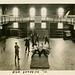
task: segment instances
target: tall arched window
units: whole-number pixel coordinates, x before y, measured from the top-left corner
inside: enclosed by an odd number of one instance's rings
[[[13,9],[13,15],[14,17],[18,17],[18,8],[16,7],[14,8]]]
[[[46,17],[47,15],[47,10],[44,6],[41,10],[41,15],[42,17]]]
[[[42,20],[45,20],[47,15],[47,10],[44,6],[41,10],[41,14]]]
[[[58,16],[59,18],[63,17],[64,13],[64,9],[60,7],[58,10]]]
[[[35,8],[33,7],[31,7],[29,11],[30,17],[35,17]]]

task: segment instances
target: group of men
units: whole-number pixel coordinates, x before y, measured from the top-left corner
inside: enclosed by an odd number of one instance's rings
[[[32,46],[33,48],[35,44],[36,45],[37,42],[39,45],[39,38],[38,34],[34,35],[36,34],[31,34],[31,38]]]
[[[39,57],[41,57],[41,54],[44,54],[48,59],[48,55],[47,55],[49,51],[49,46],[47,45],[48,44],[42,43],[39,45],[36,44],[34,47],[32,57],[32,59],[34,55],[38,52]]]
[[[27,48],[29,53],[30,51],[30,41],[31,39],[33,49],[35,44],[36,45],[37,42],[39,45],[39,39],[38,35],[33,35],[35,34],[32,35],[31,33],[31,38],[27,37],[26,37],[24,41],[25,41],[25,54],[27,52]]]
[[[32,58],[36,53],[37,51],[39,55],[39,57],[41,57],[42,52],[47,58],[48,56],[47,55],[48,47],[46,45],[47,42],[49,45],[49,39],[46,35],[45,38],[45,43],[41,43],[41,45],[39,45],[39,36],[37,35],[32,35],[31,33],[31,38],[27,37],[24,39],[25,43],[25,54],[27,51],[27,49],[29,53],[30,51],[30,41],[31,39],[33,50],[34,50],[33,53]],[[17,41],[15,44],[15,61],[17,56],[18,60],[20,60],[19,55],[19,48],[21,48],[17,45]]]

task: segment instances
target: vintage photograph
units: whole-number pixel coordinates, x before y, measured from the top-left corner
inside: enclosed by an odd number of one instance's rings
[[[75,4],[0,4],[0,70],[2,71],[7,70],[5,71],[14,70],[52,70],[50,71],[55,70],[75,70]]]

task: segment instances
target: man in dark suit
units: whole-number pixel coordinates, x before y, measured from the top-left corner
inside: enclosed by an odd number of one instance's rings
[[[26,45],[25,52],[27,52],[27,48],[29,53],[30,51],[30,40],[28,36],[24,41],[25,41],[25,47]]]
[[[47,35],[45,37],[45,45],[47,41],[48,45],[49,43],[49,39]]]
[[[20,48],[17,44],[17,42],[15,42],[15,47],[14,45],[15,51],[15,60],[16,62],[16,58],[17,56],[18,60],[20,60],[19,55],[19,48]]]

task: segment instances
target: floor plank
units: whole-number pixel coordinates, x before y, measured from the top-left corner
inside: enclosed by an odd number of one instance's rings
[[[20,38],[21,39],[13,38],[8,38],[6,41],[6,48],[5,52],[3,51],[2,53],[1,50],[2,44],[0,40],[0,70],[16,70],[14,69],[18,70],[16,69],[25,70],[30,70],[31,58],[32,54],[31,50],[32,52],[31,46],[32,46],[30,42],[30,51],[28,55],[28,51],[26,54],[25,51],[25,43],[23,37],[22,39]],[[61,38],[51,38],[50,41],[50,45],[51,49],[50,50],[50,54],[48,55],[48,59],[50,67],[49,70],[75,70],[75,43],[74,43],[70,40],[65,40],[65,41]],[[14,57],[15,59],[15,50],[14,48],[15,42],[18,42],[18,44],[20,47],[20,53],[19,53],[21,61],[20,59],[19,64],[17,63],[15,67],[15,62]]]

